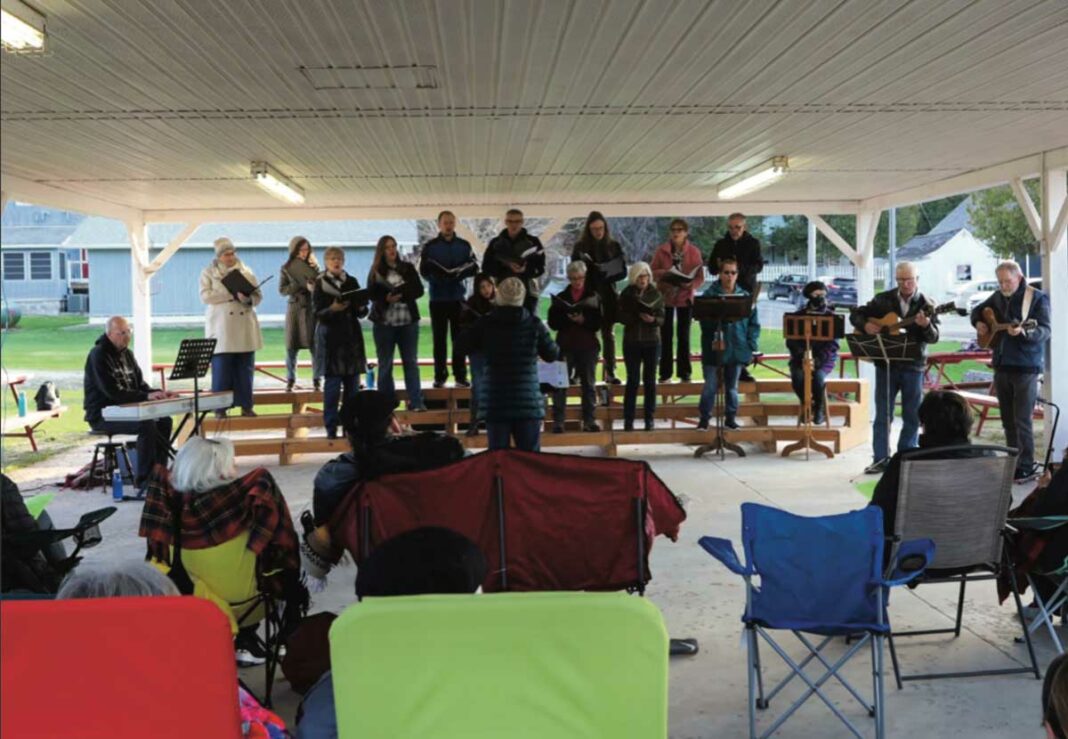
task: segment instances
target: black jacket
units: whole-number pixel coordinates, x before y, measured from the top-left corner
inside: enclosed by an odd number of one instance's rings
[[[892,312],[900,316],[901,310],[897,288],[878,293],[868,303],[853,310],[850,315],[850,322],[859,332],[863,333],[865,324],[868,320],[881,318]],[[925,329],[913,324],[905,328],[906,334],[914,341],[920,343],[921,351],[919,359],[912,363],[913,367],[924,369],[926,362],[926,345],[939,341],[939,322],[937,316],[932,316],[929,324]],[[922,293],[917,293],[911,302],[907,313],[903,318],[915,316],[928,301]],[[902,366],[909,363],[897,362],[891,366]]]
[[[545,324],[523,307],[499,306],[462,334],[460,345],[465,353],[482,353],[485,358],[485,374],[480,389],[479,406],[487,422],[507,422],[521,420],[540,419],[544,417],[544,400],[538,379],[537,360],[554,361],[559,358],[559,348],[551,338]]]
[[[1050,305],[1048,296],[1040,290],[1035,290],[1028,318],[1036,321],[1036,328],[1026,331],[1021,336],[1011,336],[1003,332],[993,345],[992,364],[996,370],[1025,373],[1041,373],[1044,368],[1044,347],[1051,335]],[[1023,299],[1027,288],[1026,281],[1022,281],[1017,290],[1008,299],[996,290],[972,311],[970,319],[974,326],[981,320],[984,309],[988,307],[993,309],[999,323],[1022,320]]]
[[[103,421],[101,410],[107,406],[145,401],[153,390],[145,382],[141,371],[132,352],[128,348],[120,352],[104,333],[97,340],[86,361],[83,380],[84,396],[83,400],[84,418],[92,426]]]
[[[578,302],[588,301],[596,304],[584,306],[577,310],[570,308],[562,302],[573,303],[570,286],[553,296],[547,316],[549,327],[557,332],[556,341],[563,353],[587,350],[597,351],[600,347],[596,334],[601,329],[602,313],[600,295],[587,280]],[[580,324],[570,319],[569,315],[576,312],[581,313],[584,321]]]
[[[655,345],[660,343],[660,331],[665,319],[665,309],[663,296],[651,282],[644,292],[640,292],[636,285],[628,285],[619,296],[617,317],[624,327],[624,351],[627,345]],[[643,304],[648,307],[646,311],[655,318],[651,323],[642,320],[641,316]]]
[[[323,376],[349,377],[360,374],[366,370],[366,353],[362,328],[359,319],[367,314],[367,303],[357,303],[350,295],[339,299],[335,293],[344,293],[360,289],[358,281],[346,273],[340,282],[325,272],[316,279],[312,300],[316,318],[314,364],[316,377]],[[329,308],[338,299],[349,303],[348,310],[334,311]]]
[[[462,306],[459,322],[462,327],[466,329],[470,327],[479,319],[486,316],[497,307],[496,303],[483,297],[477,291],[465,300]]]
[[[737,260],[739,271],[738,282],[749,294],[755,294],[757,282],[757,275],[762,271],[764,264],[761,252],[761,243],[746,230],[736,242],[727,234],[715,243],[708,259],[708,268],[713,275],[718,275],[720,262],[727,257],[732,257]]]
[[[529,234],[525,229],[521,229],[514,240],[509,236],[506,228],[490,241],[483,258],[483,271],[492,277],[497,282],[505,278],[514,276],[522,278],[529,291],[529,282],[544,274],[546,257],[543,245],[538,238]],[[524,259],[525,269],[521,274],[515,274],[508,265],[508,260],[519,261],[522,254],[533,248],[535,252]]]
[[[394,268],[403,280],[403,284],[400,289],[402,299],[408,306],[413,322],[418,322],[420,317],[416,300],[424,294],[423,284],[414,266],[408,262],[398,261]],[[368,277],[368,287],[372,303],[370,318],[371,322],[380,323],[383,319],[383,315],[389,304],[386,300],[391,291],[386,275],[389,269],[383,263],[380,273],[372,269]]]

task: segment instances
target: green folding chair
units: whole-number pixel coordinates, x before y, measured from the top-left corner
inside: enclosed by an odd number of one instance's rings
[[[1054,619],[1068,603],[1068,559],[1054,569],[1047,571],[1036,569],[1027,573],[1027,578],[1039,611],[1027,626],[1027,633],[1033,633],[1040,627],[1045,625],[1059,654],[1065,651],[1054,624]],[[1009,519],[1008,525],[1019,531],[1032,531],[1038,533],[1049,532],[1068,524],[1068,516],[1048,516],[1044,517],[1023,517]],[[1043,600],[1035,583],[1037,577],[1042,577],[1056,585],[1056,589],[1047,599]]]
[[[508,736],[514,739],[609,737],[616,739],[661,739],[667,736],[668,636],[659,610],[647,599],[619,593],[526,592],[466,595],[437,595],[367,599],[348,609],[331,626],[330,642],[336,712],[340,739],[432,736],[437,739]]]

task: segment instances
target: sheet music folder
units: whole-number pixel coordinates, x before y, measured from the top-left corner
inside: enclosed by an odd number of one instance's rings
[[[856,357],[863,360],[878,362],[909,361],[916,361],[922,358],[922,342],[911,339],[908,334],[894,335],[878,334],[874,335],[851,333],[845,336],[851,352]]]
[[[732,322],[750,317],[752,313],[752,297],[742,295],[719,295],[713,296],[703,295],[695,298],[693,305],[693,319],[698,320],[714,320],[724,322]]]

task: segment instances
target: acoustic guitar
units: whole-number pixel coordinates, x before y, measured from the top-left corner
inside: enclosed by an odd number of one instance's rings
[[[925,315],[929,318],[933,316],[957,311],[958,315],[966,315],[966,311],[958,308],[954,302],[951,301],[938,306],[926,305],[915,315],[902,319],[896,312],[890,312],[880,318],[869,318],[868,321],[879,324],[881,334],[899,334],[904,333],[905,329],[916,322],[917,317],[921,314]],[[856,333],[864,333],[863,328],[858,328]]]
[[[1033,319],[1022,321],[998,322],[996,313],[992,307],[986,307],[981,314],[981,320],[988,328],[988,332],[985,336],[980,335],[976,338],[981,349],[989,349],[998,341],[1006,330],[1018,326],[1026,330],[1037,328],[1037,321]]]

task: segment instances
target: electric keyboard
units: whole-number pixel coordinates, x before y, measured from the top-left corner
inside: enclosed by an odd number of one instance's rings
[[[194,413],[194,400],[192,395],[183,395],[183,397],[146,401],[102,408],[103,419],[107,421],[141,421]],[[233,404],[233,391],[203,393],[199,394],[197,408],[202,412],[230,408]]]

